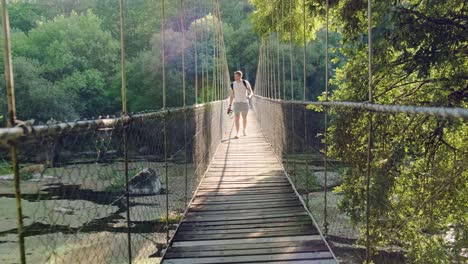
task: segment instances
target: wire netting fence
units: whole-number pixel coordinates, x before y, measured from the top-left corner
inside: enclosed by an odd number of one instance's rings
[[[430,263],[430,258],[443,259],[448,263],[461,263],[466,260],[464,211],[453,200],[465,199],[465,186],[468,168],[466,151],[452,147],[459,142],[468,140],[464,131],[467,125],[462,118],[433,117],[403,113],[384,113],[370,112],[365,109],[335,106],[323,108],[317,111],[307,108],[308,102],[283,101],[256,96],[254,107],[264,134],[277,154],[295,187],[331,246],[340,263],[362,263],[366,261],[366,250],[374,263],[397,263],[418,262],[416,255]],[[371,175],[367,178],[367,148],[369,117],[373,120],[372,133],[374,140],[372,151]],[[444,138],[448,141],[442,144],[441,129],[445,131]],[[426,142],[425,148],[418,145],[420,141]],[[452,216],[447,224],[447,215]],[[326,128],[325,117],[328,123]]]
[[[213,103],[161,112],[144,114],[125,118],[87,121],[88,127],[73,130],[74,123],[52,125],[43,133],[35,127],[23,128],[32,131],[22,136],[20,141],[9,141],[17,147],[20,167],[21,204],[23,208],[23,234],[28,263],[127,263],[130,255],[133,263],[155,263],[172,235],[197,187],[223,135],[226,122],[224,117],[228,102],[219,101]],[[1,192],[2,207],[7,209],[1,215],[2,263],[18,263],[18,245],[15,208],[15,197],[11,183],[14,175],[6,175],[2,177]],[[0,170],[8,170],[9,149],[2,143],[3,163]],[[125,172],[128,165],[128,179]]]

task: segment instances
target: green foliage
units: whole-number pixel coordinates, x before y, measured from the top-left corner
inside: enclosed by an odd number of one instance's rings
[[[36,22],[40,19],[40,11],[38,6],[30,3],[18,2],[12,2],[9,6],[10,27],[14,29],[18,29],[24,32],[27,32],[36,26]]]
[[[51,118],[59,120],[73,119],[79,117],[71,105],[73,100],[66,91],[60,89],[47,80],[41,77],[42,70],[38,62],[24,57],[17,57],[14,61],[14,67],[16,94],[17,102],[16,100],[18,118],[24,120],[32,118],[36,120],[47,120]],[[1,109],[6,112],[6,101],[3,96],[0,105]],[[5,82],[1,82],[0,85],[2,93],[5,94]],[[4,74],[0,74],[0,79],[4,79]]]
[[[370,117],[373,121],[374,142],[370,191],[371,200],[370,233],[372,247],[395,245],[406,248],[409,263],[447,263],[451,261],[461,261],[460,253],[467,240],[466,219],[468,168],[468,145],[467,124],[461,120],[446,120],[421,116],[408,116],[400,114],[375,114],[371,117],[365,112],[337,108],[332,110],[333,116],[329,130],[330,154],[352,165],[338,191],[345,195],[340,207],[360,227],[366,220],[366,194],[367,146]],[[405,104],[431,106],[467,107],[468,91],[467,86],[468,66],[466,58],[466,51],[468,40],[465,1],[410,0],[406,1],[373,1],[373,81],[372,86],[375,102],[385,104]],[[368,97],[367,2],[359,0],[330,1],[330,30],[338,33],[341,45],[330,44],[332,55],[332,76],[331,84],[335,87],[330,100],[367,101]],[[293,0],[291,9],[288,1],[269,1],[251,0],[257,8],[252,18],[255,29],[266,39],[278,32],[283,42],[292,39],[297,44],[302,45],[305,27],[307,40],[314,40],[311,45],[322,42],[321,29],[324,24],[325,10],[324,1],[306,0],[306,25],[302,22],[303,1]],[[324,48],[320,44],[311,48],[317,57]],[[447,233],[453,233],[453,240],[444,239]],[[282,20],[278,14],[282,7],[285,15]],[[301,53],[293,52],[295,58],[302,58]],[[302,75],[301,68],[293,74]],[[315,70],[313,65],[307,65],[308,69]],[[301,85],[300,81],[293,86]],[[362,229],[362,239],[365,233]]]

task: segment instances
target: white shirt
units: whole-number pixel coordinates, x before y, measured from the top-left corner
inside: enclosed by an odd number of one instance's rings
[[[243,83],[241,79],[241,81],[233,83],[234,97],[234,103],[238,103],[243,102],[248,103],[248,97],[249,89],[247,89],[247,87],[250,88],[251,90],[251,86],[250,84],[246,79],[245,81],[247,86],[246,88]]]

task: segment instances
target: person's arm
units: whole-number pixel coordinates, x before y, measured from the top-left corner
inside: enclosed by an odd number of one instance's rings
[[[235,90],[231,89],[229,103],[229,109],[231,109],[232,104],[234,97],[234,91]]]

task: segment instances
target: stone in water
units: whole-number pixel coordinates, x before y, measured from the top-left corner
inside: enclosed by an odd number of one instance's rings
[[[130,194],[160,194],[162,185],[161,182],[160,177],[153,169],[149,168],[145,168],[133,177],[129,182],[129,188]]]

